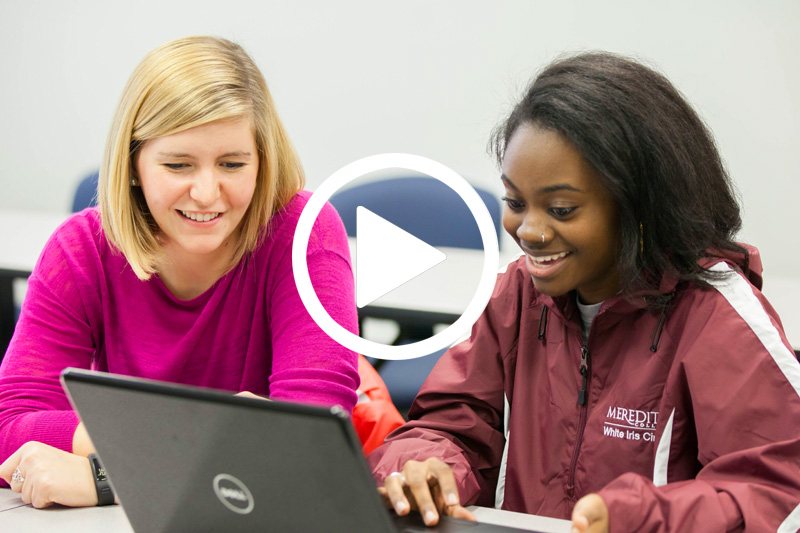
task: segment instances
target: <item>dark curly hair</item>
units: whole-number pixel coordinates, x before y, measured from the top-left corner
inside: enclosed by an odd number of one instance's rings
[[[561,58],[547,66],[534,80],[508,117],[493,133],[490,149],[500,163],[510,138],[521,124],[531,124],[560,133],[573,144],[598,173],[603,184],[615,199],[620,215],[618,267],[623,293],[628,296],[645,291],[655,294],[664,275],[707,287],[706,278],[715,275],[698,264],[701,259],[728,250],[747,257],[747,251],[733,240],[741,225],[740,209],[734,187],[724,167],[710,131],[676,88],[661,74],[635,60],[610,53],[592,52]]]

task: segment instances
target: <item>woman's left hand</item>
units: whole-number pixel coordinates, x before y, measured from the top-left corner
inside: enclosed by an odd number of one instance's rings
[[[27,442],[0,465],[0,477],[6,481],[14,492],[20,493],[23,501],[37,508],[45,508],[55,503],[72,507],[95,506],[98,502],[96,489],[90,464],[87,458],[57,449],[39,442]],[[21,483],[18,476],[22,477]]]
[[[609,529],[609,522],[608,509],[602,498],[597,494],[589,494],[580,499],[576,504],[573,510],[572,517],[572,533],[608,533]]]

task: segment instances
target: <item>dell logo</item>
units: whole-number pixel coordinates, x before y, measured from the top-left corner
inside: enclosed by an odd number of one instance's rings
[[[228,474],[218,474],[213,481],[213,488],[218,499],[230,510],[239,514],[248,514],[254,509],[254,501],[251,493],[245,484],[235,477]]]
[[[223,497],[231,501],[231,499],[245,502],[248,501],[248,497],[244,492],[240,490],[222,487],[220,491]]]

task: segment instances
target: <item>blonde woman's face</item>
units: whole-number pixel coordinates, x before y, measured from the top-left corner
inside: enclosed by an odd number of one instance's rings
[[[160,236],[168,259],[172,261],[205,261],[210,266],[224,263],[232,257],[238,235],[237,229],[253,197],[258,171],[258,156],[251,119],[238,119],[213,122],[174,134],[147,141],[138,152],[136,159],[136,169],[147,205],[160,229]]]

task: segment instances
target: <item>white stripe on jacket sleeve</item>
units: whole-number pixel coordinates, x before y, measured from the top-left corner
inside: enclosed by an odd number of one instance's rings
[[[510,405],[507,397],[504,393],[504,428],[505,442],[496,489],[495,509],[501,509],[504,502],[504,494],[508,452],[510,432],[509,428],[510,412]]]
[[[653,478],[653,482],[655,486],[662,486],[667,484],[667,479],[671,439],[672,441],[672,431],[675,412],[674,407],[663,431],[656,451]]]
[[[783,344],[780,334],[773,324],[760,302],[753,292],[751,285],[740,275],[734,274],[730,266],[725,263],[718,263],[709,269],[719,272],[729,272],[733,274],[722,279],[707,279],[725,298],[750,327],[762,343],[796,392],[800,397],[800,364],[792,351]]]
[[[796,392],[800,397],[800,364],[792,351],[783,344],[780,334],[771,321],[749,284],[741,275],[735,274],[722,280],[714,279],[708,280],[725,298],[750,327],[768,351],[779,368]],[[781,533],[797,532],[800,528],[800,504],[787,516],[776,532]],[[719,263],[710,268],[719,272],[732,271],[731,267],[724,263]]]
[[[780,526],[777,530],[777,533],[796,533],[800,528],[800,505],[798,505],[788,516]]]

